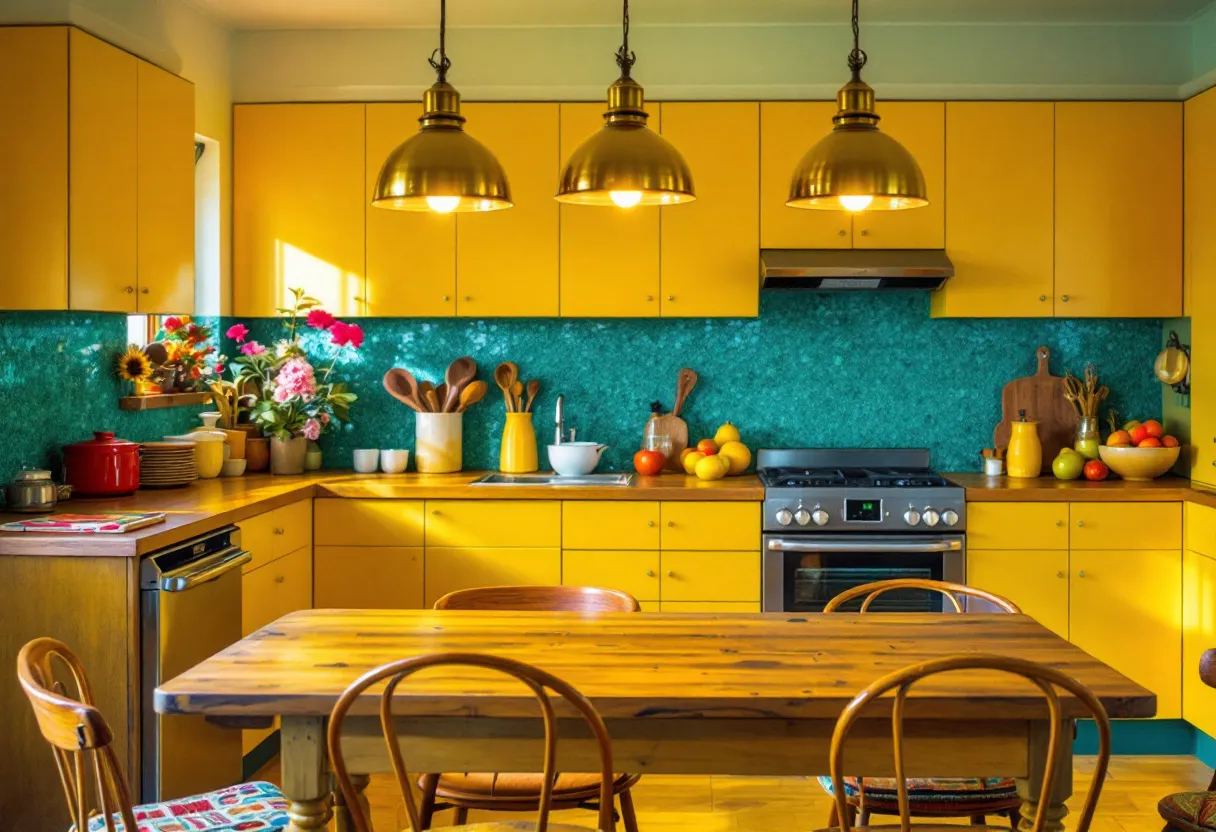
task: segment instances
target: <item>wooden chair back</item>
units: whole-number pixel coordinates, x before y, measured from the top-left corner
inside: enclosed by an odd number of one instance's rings
[[[924,579],[893,579],[860,585],[844,591],[829,601],[822,612],[827,613],[836,611],[844,604],[859,597],[865,596],[859,612],[866,613],[875,599],[887,592],[903,589],[921,589],[942,594],[950,601],[955,612],[963,613],[963,604],[959,601],[960,596],[980,599],[1006,613],[1020,614],[1022,610],[1017,605],[1005,598],[975,587],[949,582]]]
[[[41,733],[51,746],[75,830],[84,830],[95,808],[105,816],[106,832],[115,832],[114,814],[118,813],[126,830],[136,829],[130,792],[117,757],[111,746],[113,737],[109,726],[93,703],[91,691],[81,662],[66,645],[52,638],[38,638],[23,646],[17,658],[18,679],[31,704]],[[56,675],[56,666],[66,669],[63,679]],[[79,698],[68,695],[73,688]],[[64,684],[65,678],[71,682],[71,688]]]
[[[989,654],[962,654],[911,665],[880,678],[857,695],[845,708],[837,722],[830,745],[830,771],[833,784],[834,798],[842,832],[848,832],[852,829],[844,784],[844,752],[847,736],[867,705],[892,690],[897,691],[891,706],[895,770],[901,831],[906,832],[913,829],[910,821],[908,788],[903,749],[903,716],[909,689],[920,680],[941,673],[968,670],[991,670],[1019,676],[1032,682],[1042,691],[1047,701],[1050,728],[1046,764],[1040,790],[1041,795],[1051,795],[1064,743],[1072,743],[1072,732],[1064,730],[1058,688],[1065,690],[1083,703],[1095,721],[1099,737],[1099,751],[1089,791],[1076,825],[1076,832],[1088,832],[1105,778],[1111,751],[1110,722],[1104,707],[1094,694],[1080,682],[1050,667],[1026,660]],[[1042,832],[1046,824],[1049,799],[1039,801],[1036,816],[1029,832]]]
[[[543,784],[539,801],[536,832],[546,832],[556,777],[557,720],[547,690],[554,692],[576,709],[589,726],[598,746],[600,761],[599,815],[597,829],[601,832],[613,832],[613,770],[611,742],[605,723],[588,699],[565,681],[536,667],[505,657],[471,653],[442,653],[409,658],[387,664],[366,673],[345,691],[331,712],[327,734],[327,744],[334,775],[346,802],[356,832],[372,832],[370,821],[366,816],[345,764],[341,747],[342,724],[350,708],[368,688],[388,679],[380,700],[380,721],[393,769],[414,832],[422,830],[419,813],[394,727],[393,698],[398,685],[420,669],[441,667],[476,667],[499,671],[520,681],[530,689],[537,700],[544,722]]]
[[[640,610],[640,604],[634,597],[621,591],[591,587],[567,586],[495,586],[458,590],[447,594],[435,602],[433,609],[542,611],[559,612],[635,612]]]

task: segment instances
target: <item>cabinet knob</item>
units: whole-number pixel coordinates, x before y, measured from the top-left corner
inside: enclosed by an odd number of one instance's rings
[[[667,526],[670,527],[674,527],[675,525],[674,521],[668,521]]]
[[[283,535],[286,531],[282,528],[275,528],[272,532],[276,535]]]
[[[653,295],[646,295],[646,297],[645,298],[647,302],[653,302],[655,298],[654,297]]]
[[[1079,520],[1077,524],[1078,528],[1083,528],[1085,524],[1083,520]]]
[[[648,527],[652,528],[656,525],[655,521],[651,520],[650,519],[647,523]]]
[[[1057,527],[1061,527],[1065,524],[1063,520],[1057,520],[1055,524]]]
[[[149,288],[145,287],[141,287],[140,292],[141,294],[146,295],[150,294],[150,292]]]
[[[281,575],[275,577],[274,581],[276,584],[280,584],[284,582],[285,578],[285,576]]]
[[[672,571],[667,571],[666,576],[669,578],[674,578],[675,576],[674,572]]]
[[[847,232],[845,229],[841,229],[838,233],[839,237],[843,237],[847,236]]]
[[[869,232],[868,231],[863,229],[861,232],[861,236],[866,237],[864,236],[868,236]]]
[[[1056,577],[1059,578],[1064,578],[1066,574],[1062,571],[1058,570],[1056,573]]]
[[[132,294],[135,292],[135,288],[132,286],[128,286],[123,290],[128,294]]]
[[[438,516],[442,513],[438,510],[432,510],[432,512],[431,512],[433,516]]]
[[[1080,578],[1084,578],[1086,574],[1084,570],[1080,570],[1078,573],[1078,577]]]
[[[1066,303],[1069,302],[1070,299],[1069,295],[1065,294],[1061,296],[1061,300]]]
[[[461,300],[465,302],[470,302],[471,300],[471,296],[463,296]]]
[[[1045,295],[1040,295],[1039,301],[1044,302],[1047,300],[1047,296]]]
[[[652,570],[647,570],[646,572],[646,576],[649,577],[654,577],[655,575],[654,571]]]
[[[668,295],[667,297],[667,301],[671,302],[675,300],[675,299],[674,295]]]

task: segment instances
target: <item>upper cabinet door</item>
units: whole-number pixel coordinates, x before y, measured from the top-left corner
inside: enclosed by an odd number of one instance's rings
[[[880,100],[877,105],[880,129],[899,141],[915,158],[921,169],[926,183],[929,205],[921,208],[897,211],[858,212],[854,217],[854,247],[864,249],[939,249],[945,246],[945,107],[943,102],[885,102]]]
[[[193,313],[194,309],[195,156],[194,141],[194,88],[192,83],[140,60],[137,73],[138,109],[137,125],[138,147],[137,252],[138,286],[137,309],[141,314]]]
[[[554,198],[559,170],[559,105],[555,103],[484,103],[463,105],[467,132],[489,147],[506,170],[514,207],[505,210],[460,214],[457,219],[457,314],[463,317],[498,316],[557,316],[559,311],[558,286],[559,205]]]
[[[1056,314],[1071,317],[1119,316],[1128,317],[1172,317],[1182,313],[1182,104],[1171,102],[1061,102],[1056,105]]]
[[[70,60],[69,133],[69,217],[70,308],[84,311],[136,312],[137,243],[137,58],[74,28],[69,33]]]
[[[67,247],[68,243],[68,29],[64,27],[0,27],[0,150],[0,261],[0,310],[65,310],[68,305]]]
[[[234,314],[241,316],[274,316],[277,308],[290,306],[290,289],[299,288],[321,301],[328,310],[339,315],[361,315],[365,296],[364,265],[365,203],[365,107],[361,104],[285,104],[281,105],[241,105],[234,107],[234,230],[233,234]]]
[[[700,317],[710,316],[747,317],[759,314],[759,104],[743,102],[705,103],[662,103],[662,132],[683,155],[691,169],[697,199],[691,203],[661,208],[661,310],[663,316]]]
[[[371,201],[380,170],[391,151],[418,131],[421,106],[417,103],[403,104],[368,104],[366,115],[366,246],[367,304],[365,314],[372,316],[415,317],[451,317],[456,313],[456,215],[392,210],[373,206]]]
[[[1053,103],[975,102],[951,102],[946,105],[946,248],[957,273],[931,298],[934,316],[991,317],[1047,317],[1053,314],[1054,222],[1053,136],[1054,110]]]
[[[836,102],[762,102],[760,108],[760,246],[765,249],[798,248],[850,248],[852,244],[852,215],[842,209],[838,211],[797,209],[786,206],[792,174],[798,163],[812,146],[831,131],[837,107]]]
[[[660,267],[660,209],[642,205],[630,208],[560,204],[560,310],[563,317],[642,317],[659,315]],[[560,104],[560,156],[562,165],[583,141],[603,127],[605,105],[601,103]],[[659,104],[651,104],[648,128],[660,133]]]
[[[1185,102],[1184,168],[1185,172],[1184,241],[1185,262],[1184,279],[1184,315],[1204,315],[1209,324],[1216,323],[1216,89],[1210,89]],[[1195,304],[1202,298],[1207,305],[1202,311]]]

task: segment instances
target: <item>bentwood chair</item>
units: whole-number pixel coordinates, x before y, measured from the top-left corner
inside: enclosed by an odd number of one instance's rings
[[[420,831],[430,829],[434,813],[450,808],[455,809],[455,824],[465,824],[470,809],[506,812],[536,810],[544,781],[538,773],[451,773],[422,775],[417,783],[422,794]],[[636,612],[640,610],[639,602],[628,593],[602,588],[558,586],[503,586],[459,590],[443,596],[434,605],[437,610],[496,610],[574,612]],[[599,775],[563,773],[559,775],[552,794],[552,808],[558,810],[577,808],[595,809],[599,786]],[[636,815],[630,789],[640,779],[639,775],[619,774],[613,778],[612,793],[619,796],[622,820],[627,832],[637,832]]]
[[[598,747],[600,766],[598,781],[598,832],[615,832],[612,804],[613,773],[611,743],[605,723],[586,697],[564,681],[538,668],[508,658],[474,653],[447,653],[412,657],[390,663],[366,673],[343,693],[330,715],[327,733],[327,744],[334,777],[344,798],[355,832],[373,832],[363,804],[346,766],[341,747],[343,724],[352,705],[373,685],[388,680],[379,698],[380,721],[393,771],[407,811],[411,830],[424,830],[394,727],[393,699],[395,691],[408,677],[423,669],[453,667],[491,669],[515,678],[528,687],[536,698],[544,721],[543,773],[537,777],[543,785],[534,805],[538,814],[535,823],[514,821],[461,824],[448,828],[458,832],[471,829],[480,832],[589,832],[586,828],[567,824],[550,824],[548,820],[559,775],[555,772],[558,731],[557,720],[548,691],[553,691],[575,709],[589,727]]]
[[[919,817],[968,818],[973,824],[983,824],[988,816],[1007,816],[1016,828],[1021,803],[1013,778],[915,778],[909,783],[911,815]],[[893,591],[920,590],[942,595],[956,613],[980,606],[983,611],[1018,614],[1022,611],[1009,600],[978,588],[953,583],[921,579],[896,579],[855,586],[836,596],[824,608],[825,613],[838,612],[843,606],[862,598],[859,612],[866,613],[880,596]],[[851,819],[865,826],[873,815],[894,815],[899,813],[896,784],[893,778],[846,778],[844,786]],[[826,791],[833,794],[833,783],[831,777],[820,777],[819,781]],[[837,811],[834,805],[828,825],[838,823]]]
[[[1216,832],[1216,775],[1215,773],[1206,791],[1177,793],[1166,796],[1158,804],[1159,815],[1167,822],[1163,832]],[[1202,682],[1209,687],[1216,688],[1216,649],[1209,649],[1201,657],[1199,667],[1199,675]]]
[[[1110,722],[1104,707],[1094,694],[1081,683],[1053,668],[1026,660],[989,654],[962,654],[915,664],[884,676],[859,693],[845,708],[835,727],[830,748],[830,764],[833,792],[839,824],[824,832],[860,832],[898,828],[893,826],[854,827],[844,787],[845,746],[849,733],[870,703],[892,691],[896,692],[891,706],[896,790],[900,828],[905,831],[936,832],[997,832],[998,827],[977,825],[911,824],[909,779],[904,776],[903,714],[909,690],[920,680],[942,673],[976,670],[997,671],[1017,676],[1034,683],[1045,695],[1050,726],[1044,772],[1039,794],[1052,794],[1063,750],[1072,740],[1071,732],[1065,729],[1058,688],[1075,697],[1089,712],[1095,723],[1099,738],[1099,750],[1089,790],[1075,825],[1076,832],[1088,832],[1106,775],[1111,751]],[[1030,832],[1043,832],[1048,819],[1049,801],[1039,801]]]
[[[50,743],[66,797],[73,830],[120,832],[152,832],[169,828],[205,832],[228,830],[276,830],[286,827],[288,802],[273,784],[262,782],[243,784],[209,793],[158,804],[133,806],[127,781],[113,748],[111,730],[93,703],[92,694],[81,663],[65,644],[50,638],[38,638],[24,645],[17,658],[18,679],[32,706],[42,735]],[[55,673],[57,665],[67,670],[61,679]],[[77,699],[68,693],[74,688]]]

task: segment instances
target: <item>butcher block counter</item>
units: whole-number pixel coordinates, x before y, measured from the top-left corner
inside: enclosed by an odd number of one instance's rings
[[[1188,479],[1171,475],[1147,482],[1135,482],[1117,479],[1095,482],[1082,479],[1067,481],[1048,476],[1027,479],[1005,476],[991,477],[976,473],[951,473],[943,475],[950,481],[966,489],[966,502],[1193,502],[1216,507],[1216,491],[1200,485],[1193,486]]]

